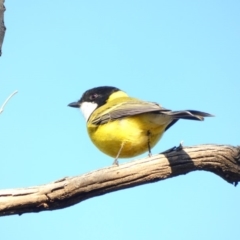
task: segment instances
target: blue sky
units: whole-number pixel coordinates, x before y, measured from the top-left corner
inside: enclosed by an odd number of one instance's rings
[[[88,138],[84,119],[78,110],[67,107],[67,104],[78,99],[85,90],[96,86],[109,85],[119,87],[135,97],[160,103],[164,107],[175,110],[194,109],[209,112],[216,116],[203,122],[187,121],[180,121],[169,130],[153,150],[153,153],[161,152],[183,141],[185,146],[201,144],[222,144],[239,145],[240,128],[239,124],[240,56],[240,5],[239,1],[92,1],[42,1],[6,1],[5,23],[7,28],[0,60],[0,106],[13,90],[20,91],[10,101],[0,116],[1,148],[0,189],[34,186],[50,182],[66,176],[74,176],[108,166],[112,163],[112,159],[97,150]],[[186,175],[151,184],[120,191],[91,199],[63,210],[0,218],[1,238],[6,239],[69,239],[73,238],[90,239],[163,239],[168,240],[187,239],[236,239],[239,234],[238,216],[240,215],[239,203],[240,193],[239,187],[234,187],[213,174],[205,172],[194,172]]]

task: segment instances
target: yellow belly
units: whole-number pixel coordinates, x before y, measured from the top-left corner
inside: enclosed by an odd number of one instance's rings
[[[90,137],[92,141],[101,151],[115,159],[123,143],[123,146],[119,156],[119,158],[128,158],[136,156],[148,151],[148,144],[152,149],[160,139],[163,134],[165,129],[168,124],[170,119],[163,118],[159,119],[158,115],[151,113],[146,113],[148,114],[143,114],[113,121],[98,126],[88,123],[88,132]]]

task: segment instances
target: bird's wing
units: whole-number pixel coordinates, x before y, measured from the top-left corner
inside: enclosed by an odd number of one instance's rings
[[[93,118],[91,118],[91,122],[94,124],[99,125],[104,124],[112,120],[120,119],[125,117],[137,115],[144,113],[157,112],[155,113],[168,112],[172,112],[162,107],[156,103],[137,100],[132,99],[122,103],[118,104],[111,105],[110,108],[98,111],[96,115],[94,114]]]
[[[167,127],[166,130],[172,126],[176,122],[180,119],[196,120],[200,120],[200,121],[204,120],[204,117],[212,117],[213,115],[203,112],[194,110],[172,111],[168,109],[162,108],[159,104],[152,102],[147,102],[132,98],[131,99],[127,98],[126,101],[122,101],[121,103],[115,103],[109,104],[110,108],[99,108],[90,118],[91,123],[97,125],[101,125],[113,120],[120,119],[125,117],[137,115],[145,113],[153,113],[166,115],[171,116],[172,120]]]

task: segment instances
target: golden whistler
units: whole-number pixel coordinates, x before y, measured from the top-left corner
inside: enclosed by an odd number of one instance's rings
[[[213,116],[210,114],[194,110],[174,111],[169,110],[162,107],[156,103],[143,101],[129,96],[126,93],[115,87],[105,86],[101,87],[97,87],[86,91],[82,96],[79,101],[71,103],[67,106],[78,108],[80,108],[87,122],[87,131],[93,143],[104,153],[114,158],[116,164],[118,158],[128,158],[136,156],[148,151],[151,155],[151,150],[161,138],[164,132],[180,119],[198,120],[202,121],[206,117]]]

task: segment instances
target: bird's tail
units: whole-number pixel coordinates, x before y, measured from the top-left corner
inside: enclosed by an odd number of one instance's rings
[[[169,115],[173,117],[175,119],[183,119],[196,120],[200,120],[200,121],[204,120],[204,117],[212,117],[214,116],[208,113],[203,112],[194,110],[185,110],[183,111],[173,111],[167,112],[167,115]]]
[[[167,130],[180,119],[196,120],[203,121],[204,119],[204,117],[213,117],[214,115],[207,113],[199,111],[193,110],[186,110],[182,111],[169,111],[164,113],[167,115],[169,115],[173,117],[173,121],[166,127],[165,131]]]

